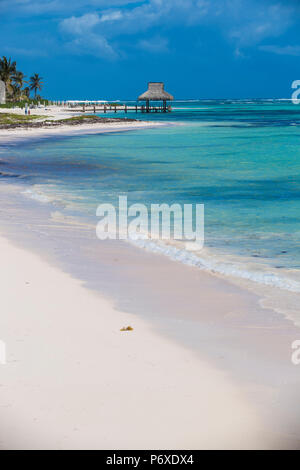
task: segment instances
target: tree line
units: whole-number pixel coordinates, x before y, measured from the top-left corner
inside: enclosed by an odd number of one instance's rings
[[[7,101],[22,101],[30,99],[30,94],[33,90],[35,99],[41,99],[37,92],[42,90],[43,84],[42,77],[35,73],[29,79],[29,81],[26,80],[26,77],[23,72],[17,70],[17,66],[16,61],[12,61],[12,59],[4,56],[0,60],[0,79],[5,83],[7,96]]]

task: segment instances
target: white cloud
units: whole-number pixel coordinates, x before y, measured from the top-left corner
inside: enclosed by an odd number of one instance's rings
[[[9,46],[6,46],[2,48],[3,53],[16,57],[16,58],[21,57],[46,57],[47,53],[45,49],[41,50],[42,49],[29,48],[25,48]]]
[[[300,56],[300,45],[297,45],[291,46],[290,45],[284,46],[268,45],[264,45],[259,47],[260,50],[280,55]]]
[[[137,47],[151,53],[164,53],[169,51],[169,43],[168,39],[158,36],[156,36],[149,39],[144,39],[138,42]]]
[[[72,39],[67,41],[64,48],[70,53],[78,54],[82,55],[85,54],[112,59],[119,57],[117,53],[109,43],[106,37],[102,34],[94,32],[95,27],[103,21],[102,16],[101,17],[96,13],[89,13],[91,14],[86,14],[80,17],[71,17],[64,20],[60,23],[60,30],[65,34],[72,37]]]
[[[60,29],[65,32],[76,35],[81,35],[86,34],[86,32],[91,30],[96,25],[100,22],[100,18],[98,14],[94,13],[90,14],[86,14],[80,17],[75,17],[73,16],[64,20],[60,24]]]
[[[243,14],[241,10],[237,16],[236,25],[231,26],[229,34],[232,39],[236,40],[240,47],[242,46],[246,47],[250,45],[258,44],[264,39],[270,37],[277,37],[288,29],[295,19],[294,16],[294,9],[287,4],[264,2],[248,1],[248,7]],[[238,2],[242,5],[243,2]]]
[[[74,14],[83,10],[102,8],[108,8],[138,3],[145,0],[67,0],[65,1],[61,0],[0,0],[0,12],[14,13],[14,16],[27,15],[54,14],[59,13]]]
[[[98,35],[102,43],[105,37],[106,42],[106,46],[110,45],[113,39],[126,35],[133,35],[151,30],[152,27],[160,26],[168,28],[175,25],[186,25],[197,24],[201,18],[205,17],[211,7],[211,13],[214,14],[215,8],[213,7],[215,0],[148,0],[143,2],[137,2],[137,4],[125,9],[108,9],[79,16],[74,16],[64,19],[60,24],[60,29],[63,33],[72,35],[74,37],[71,42],[72,45],[76,44],[76,50],[80,51],[80,47],[84,42],[85,47],[82,47],[82,53],[87,53],[89,41],[91,45],[91,51],[94,50],[95,39]],[[168,40],[156,34],[150,39],[142,39],[138,41],[137,47],[153,54],[167,52],[168,50]],[[122,41],[118,40],[122,47]],[[132,47],[136,47],[135,42]],[[114,54],[116,57],[116,52],[114,49]]]
[[[122,12],[120,10],[116,10],[116,11],[107,12],[102,15],[101,18],[101,22],[112,21],[114,21],[121,20],[123,15],[122,16]]]
[[[107,59],[114,59],[118,57],[118,55],[111,45],[108,42],[105,37],[100,36],[93,33],[88,34],[80,36],[66,43],[64,47],[66,51],[73,54],[80,55],[84,54]]]

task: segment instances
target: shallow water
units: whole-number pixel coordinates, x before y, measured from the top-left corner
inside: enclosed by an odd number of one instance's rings
[[[164,252],[180,261],[215,271],[294,291],[300,290],[300,108],[287,101],[223,101],[205,100],[190,102],[175,102],[173,112],[169,114],[136,115],[132,112],[127,116],[153,120],[165,120],[182,125],[109,134],[68,137],[5,147],[0,150],[0,181],[22,184],[24,194],[46,203],[50,201],[63,210],[90,217],[96,222],[95,214],[98,204],[108,202],[117,205],[119,195],[127,195],[129,203],[191,203],[205,204],[205,249],[195,255],[184,251],[184,246],[170,246],[139,243],[153,250]]]

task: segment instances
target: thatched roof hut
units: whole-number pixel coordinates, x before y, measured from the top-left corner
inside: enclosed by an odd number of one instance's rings
[[[164,90],[164,83],[162,82],[149,82],[148,85],[148,89],[146,92],[139,96],[138,100],[141,101],[165,101],[163,102],[175,100],[173,99],[175,98]]]

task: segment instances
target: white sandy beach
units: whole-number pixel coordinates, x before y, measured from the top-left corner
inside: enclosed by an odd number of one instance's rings
[[[53,105],[50,105],[45,107],[43,106],[35,108],[30,110],[32,116],[34,115],[36,116],[47,117],[47,119],[54,120],[63,119],[75,116],[82,113],[77,113],[71,112],[65,107]],[[21,108],[17,107],[12,108],[8,108],[0,107],[0,113],[10,113],[18,115],[25,115],[25,110]]]
[[[262,448],[269,445],[261,436],[261,424],[254,411],[228,377],[197,358],[193,353],[155,333],[149,324],[134,315],[115,310],[112,303],[82,287],[81,283],[47,264],[33,254],[15,247],[2,237],[0,243],[1,260],[0,281],[1,309],[0,331],[7,348],[7,365],[0,366],[0,445],[2,449],[111,449],[150,448],[154,449],[239,448]],[[121,328],[130,325],[135,329],[131,332],[120,332]]]
[[[12,143],[12,142],[19,143],[28,140],[38,138],[40,139],[52,137],[79,135],[97,134],[111,132],[129,131],[131,130],[149,128],[162,126],[166,124],[141,121],[139,122],[118,122],[93,124],[67,125],[47,129],[43,128],[23,129],[0,129],[0,134],[1,144]]]

